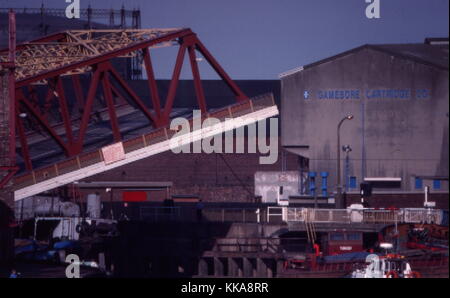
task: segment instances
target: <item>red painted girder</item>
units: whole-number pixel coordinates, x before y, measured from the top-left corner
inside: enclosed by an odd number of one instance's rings
[[[60,111],[62,116],[65,129],[66,133],[66,137],[68,142],[69,148],[73,143],[73,136],[71,123],[71,119],[67,105],[67,101],[65,96],[63,87],[61,77],[58,76],[56,79],[56,88]]]
[[[80,153],[82,152],[84,138],[87,128],[91,114],[92,108],[96,93],[100,77],[101,71],[98,67],[94,71],[91,82],[86,100],[83,111],[83,115],[82,115],[80,127],[78,133],[77,141],[74,150],[75,152]]]
[[[23,103],[23,104],[32,114],[49,134],[50,134],[66,153],[68,156],[71,150],[67,146],[63,140],[56,134],[51,126],[43,115],[31,104],[29,102],[23,95],[20,89],[16,89],[16,97],[19,103]]]
[[[164,113],[163,120],[166,124],[169,122],[169,118],[173,105],[179,80],[180,75],[183,63],[185,53],[186,49],[186,45],[182,44],[181,44],[178,52],[176,62],[173,73],[169,88],[165,105],[164,109]]]
[[[119,84],[128,94],[132,100],[136,103],[138,107],[145,115],[154,125],[155,127],[159,127],[160,123],[159,119],[155,118],[142,101],[139,97],[127,84],[123,79],[111,65],[110,64],[108,70],[114,78]]]
[[[219,64],[206,48],[197,37],[193,34],[195,37],[195,44],[197,49],[205,58],[221,78],[228,86],[231,89],[235,96],[238,101],[248,100],[249,99],[240,89],[236,84],[228,75]]]
[[[75,74],[71,76],[73,87],[74,87],[75,95],[78,105],[79,108],[83,108],[84,104],[84,98],[83,91],[81,86],[80,79],[78,74]]]
[[[117,142],[121,140],[121,135],[115,110],[115,107],[114,102],[112,96],[111,85],[108,78],[109,74],[104,68],[101,77],[103,91],[107,105],[112,130],[114,138],[114,141]]]
[[[1,180],[0,181],[0,189],[2,189],[16,173],[17,172],[19,168],[15,166],[10,166],[12,167],[0,167],[1,169],[9,171],[9,173]]]
[[[161,118],[161,114],[160,99],[155,78],[154,73],[153,67],[151,61],[150,53],[148,48],[144,48],[143,51],[143,57],[149,86],[152,104],[156,114],[157,118]]]
[[[203,89],[201,82],[200,74],[197,63],[196,59],[195,50],[194,46],[190,45],[188,48],[190,63],[193,76],[194,83],[196,95],[199,106],[202,113],[206,113],[207,109],[205,97]]]

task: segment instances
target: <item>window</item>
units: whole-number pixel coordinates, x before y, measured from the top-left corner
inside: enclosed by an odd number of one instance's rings
[[[415,179],[415,189],[422,189],[423,187],[423,180],[421,178],[417,177]]]
[[[349,176],[349,188],[353,188],[352,189],[356,188],[357,184],[356,178],[355,176],[351,176],[350,178]]]
[[[433,189],[440,189],[441,187],[441,181],[439,180],[433,180]]]
[[[344,234],[342,233],[331,233],[330,236],[330,240],[333,241],[340,241],[344,240]]]
[[[347,235],[347,240],[357,241],[361,240],[361,234],[359,233],[350,233],[348,234]]]

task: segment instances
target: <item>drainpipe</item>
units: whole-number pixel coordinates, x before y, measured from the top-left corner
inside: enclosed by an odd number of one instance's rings
[[[366,152],[365,133],[365,103],[363,99],[361,99],[361,120],[362,132],[361,140],[362,138],[361,151],[361,179],[363,182],[366,175]]]
[[[328,196],[327,189],[327,178],[329,174],[328,172],[321,172],[322,182],[322,186],[321,191],[322,189],[322,195],[323,197],[327,197]]]
[[[309,189],[310,195],[315,196],[316,188],[315,182],[316,172],[310,172],[308,173],[309,179]]]

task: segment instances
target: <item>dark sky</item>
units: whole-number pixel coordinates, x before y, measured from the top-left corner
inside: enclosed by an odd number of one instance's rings
[[[381,0],[381,19],[367,19],[365,15],[366,4],[364,0],[136,0],[132,1],[114,0],[110,1],[96,0],[81,0],[81,7],[86,7],[90,2],[93,8],[112,8],[119,9],[123,2],[128,10],[139,6],[142,14],[142,27],[191,27],[198,36],[230,75],[235,79],[276,79],[279,73],[313,62],[366,43],[410,43],[423,42],[425,37],[448,37],[449,33],[449,0]],[[176,53],[175,49],[154,49],[156,71],[159,78],[170,78]],[[42,0],[0,0],[0,7],[39,7]],[[205,61],[199,63],[203,78],[211,79],[215,77]],[[45,7],[66,7],[65,0],[43,0]],[[188,78],[189,64],[185,63],[183,78]]]

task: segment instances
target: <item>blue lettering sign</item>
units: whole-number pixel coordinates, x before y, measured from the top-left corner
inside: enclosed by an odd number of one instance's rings
[[[318,90],[317,93],[317,99],[360,99],[360,90],[355,89],[351,90],[349,89],[345,89],[347,90]]]
[[[430,93],[428,89],[417,89],[416,92],[416,98],[419,99],[426,99],[430,97]]]
[[[370,90],[366,90],[366,98],[369,99],[407,99],[411,97],[411,94],[410,89],[368,89]]]
[[[331,89],[333,90],[318,90],[316,93],[316,99],[339,99],[337,100],[345,99],[361,99],[364,94],[366,99],[409,99],[413,98],[412,89],[368,89],[364,90],[356,89],[335,89],[337,90]],[[415,98],[420,99],[426,99],[431,97],[431,93],[429,89],[414,89],[415,94]],[[310,93],[306,90],[303,95],[304,99],[313,98],[313,93]]]

